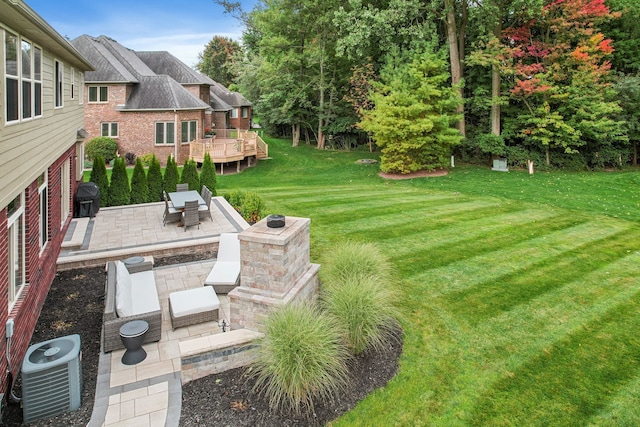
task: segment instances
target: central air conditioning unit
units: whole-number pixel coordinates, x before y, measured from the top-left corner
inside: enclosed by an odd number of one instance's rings
[[[82,375],[81,354],[81,344],[80,335],[74,334],[33,345],[29,347],[24,358],[21,371],[22,379],[22,398],[24,423],[29,423],[42,418],[47,418],[64,412],[76,410],[81,406]]]

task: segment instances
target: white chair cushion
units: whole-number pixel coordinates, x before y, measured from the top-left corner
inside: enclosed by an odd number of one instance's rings
[[[235,262],[217,261],[205,280],[205,285],[213,285],[217,284],[224,285],[232,285],[237,282],[240,271],[240,262]]]
[[[217,309],[220,307],[220,302],[213,288],[209,286],[203,286],[203,287],[174,292],[169,295],[171,307],[173,314],[176,318],[200,313]]]
[[[220,236],[219,247],[217,257],[217,261],[223,261],[240,262],[240,243],[237,233],[221,233]]]
[[[160,310],[160,305],[153,270],[146,270],[131,275],[132,284],[131,289],[131,302],[133,314],[142,314]]]
[[[116,265],[116,312],[119,317],[131,316],[133,314],[132,297],[131,293],[132,285],[131,276],[126,267],[121,261],[118,261]]]

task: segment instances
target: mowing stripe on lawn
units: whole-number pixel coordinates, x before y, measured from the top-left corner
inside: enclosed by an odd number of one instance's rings
[[[345,236],[374,236],[376,241],[386,244],[394,244],[388,240],[399,238],[403,239],[408,236],[415,236],[429,246],[448,238],[461,239],[482,235],[495,230],[496,226],[509,226],[547,219],[552,216],[552,212],[535,209],[527,209],[513,205],[499,205],[461,210],[453,214],[446,212],[439,215],[429,216],[415,215],[408,218],[391,215],[382,217],[376,217],[375,221],[367,220],[360,220],[349,223],[343,224],[335,231],[342,230]]]
[[[495,316],[516,306],[527,303],[537,296],[559,287],[572,280],[579,278],[624,256],[630,251],[640,250],[640,233],[633,230],[626,230],[596,241],[586,243],[563,253],[562,257],[546,259],[532,265],[526,270],[517,271],[497,277],[473,287],[450,293],[445,296],[447,306],[472,324],[483,321],[487,317]],[[599,251],[593,251],[594,246]]]
[[[640,407],[637,402],[640,402],[640,373],[637,376],[625,384],[620,386],[609,398],[606,404],[599,413],[591,417],[588,421],[589,426],[609,427],[628,426],[640,426]]]
[[[401,259],[397,260],[400,269],[413,272],[411,276],[412,282],[422,284],[413,292],[426,292],[430,298],[450,292],[454,292],[496,279],[501,276],[529,268],[543,260],[558,256],[582,244],[597,241],[605,237],[610,236],[627,229],[624,222],[620,221],[603,219],[598,222],[589,222],[570,227],[524,241],[493,251],[452,263],[445,266],[429,269],[422,268],[422,264],[414,265],[408,265]]]
[[[570,335],[563,341],[550,348],[495,385],[490,393],[485,393],[478,403],[473,421],[474,425],[500,425],[507,419],[516,423],[527,423],[539,425],[574,425],[576,419],[585,419],[597,414],[604,406],[608,396],[640,374],[640,340],[638,334],[640,327],[640,292],[636,292],[630,299],[611,309],[603,317],[583,325],[580,331]]]
[[[439,404],[428,413],[429,425],[453,425],[470,415],[477,400],[484,396],[493,384],[511,376],[516,371],[563,340],[568,335],[579,333],[584,325],[602,318],[613,308],[635,297],[640,291],[640,253],[635,252],[593,273],[531,301],[529,311],[526,306],[521,306],[474,328],[460,327],[456,312],[434,299],[424,310],[419,329],[406,331],[405,344],[405,355],[410,359],[419,354],[424,358],[422,362],[414,361],[408,364],[419,369],[419,373],[405,372],[410,377],[414,377],[412,387],[430,389]],[[618,279],[607,286],[603,286],[612,275]],[[422,405],[429,407],[431,403],[425,400]],[[519,399],[516,393],[510,399]],[[421,351],[412,351],[413,346]]]

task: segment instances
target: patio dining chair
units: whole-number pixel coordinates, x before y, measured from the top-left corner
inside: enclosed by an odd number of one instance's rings
[[[198,208],[199,204],[197,200],[190,201],[186,201],[184,211],[182,212],[182,216],[183,226],[186,233],[186,227],[191,226],[198,225],[198,229],[200,224],[199,217]]]
[[[163,218],[163,226],[165,226],[167,222],[177,222],[181,220],[182,216],[181,211],[176,209],[171,205],[169,203],[167,193],[163,190],[163,194],[165,205],[165,210]]]
[[[176,190],[177,192],[188,191],[189,189],[189,184],[187,183],[178,183],[176,186]]]
[[[210,207],[212,195],[211,191],[204,185],[201,191],[201,195],[205,202],[205,205],[199,205],[199,217],[201,220],[208,216],[212,221],[212,217]]]

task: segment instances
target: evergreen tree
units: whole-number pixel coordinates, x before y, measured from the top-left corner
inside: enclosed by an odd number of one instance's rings
[[[143,166],[141,160],[137,157],[131,182],[130,204],[137,204],[146,203],[149,201],[149,197],[147,177]]]
[[[447,167],[452,149],[462,138],[458,130],[451,127],[461,118],[455,113],[460,101],[456,88],[449,85],[449,75],[446,62],[433,53],[432,48],[428,47],[424,49],[408,52],[406,56],[397,54],[388,56],[387,63],[381,72],[381,81],[375,83],[371,98],[375,109],[363,111],[363,119],[358,125],[364,130],[372,134],[378,146],[382,148],[381,171],[405,174],[420,170],[430,170]]]
[[[211,160],[210,156],[208,152],[206,152],[204,158],[201,170],[200,179],[200,187],[205,186],[211,191],[213,196],[217,195],[216,194],[216,178],[215,165]]]
[[[90,181],[95,183],[98,187],[100,191],[101,199],[101,205],[106,206],[108,194],[109,182],[107,175],[105,160],[102,156],[98,154],[94,158],[92,170],[90,176]]]
[[[111,180],[108,192],[108,206],[116,206],[127,205],[130,200],[130,192],[129,182],[126,170],[125,162],[123,158],[115,158],[112,173]]]
[[[177,165],[173,157],[169,155],[167,160],[164,177],[164,189],[167,193],[176,191],[176,186],[179,178]]]
[[[151,159],[149,167],[147,173],[147,180],[149,200],[151,202],[155,202],[162,201],[163,181],[162,177],[161,166],[158,160],[154,154]]]
[[[189,190],[199,191],[200,186],[200,182],[195,161],[191,159],[184,162],[180,183],[189,183]]]

